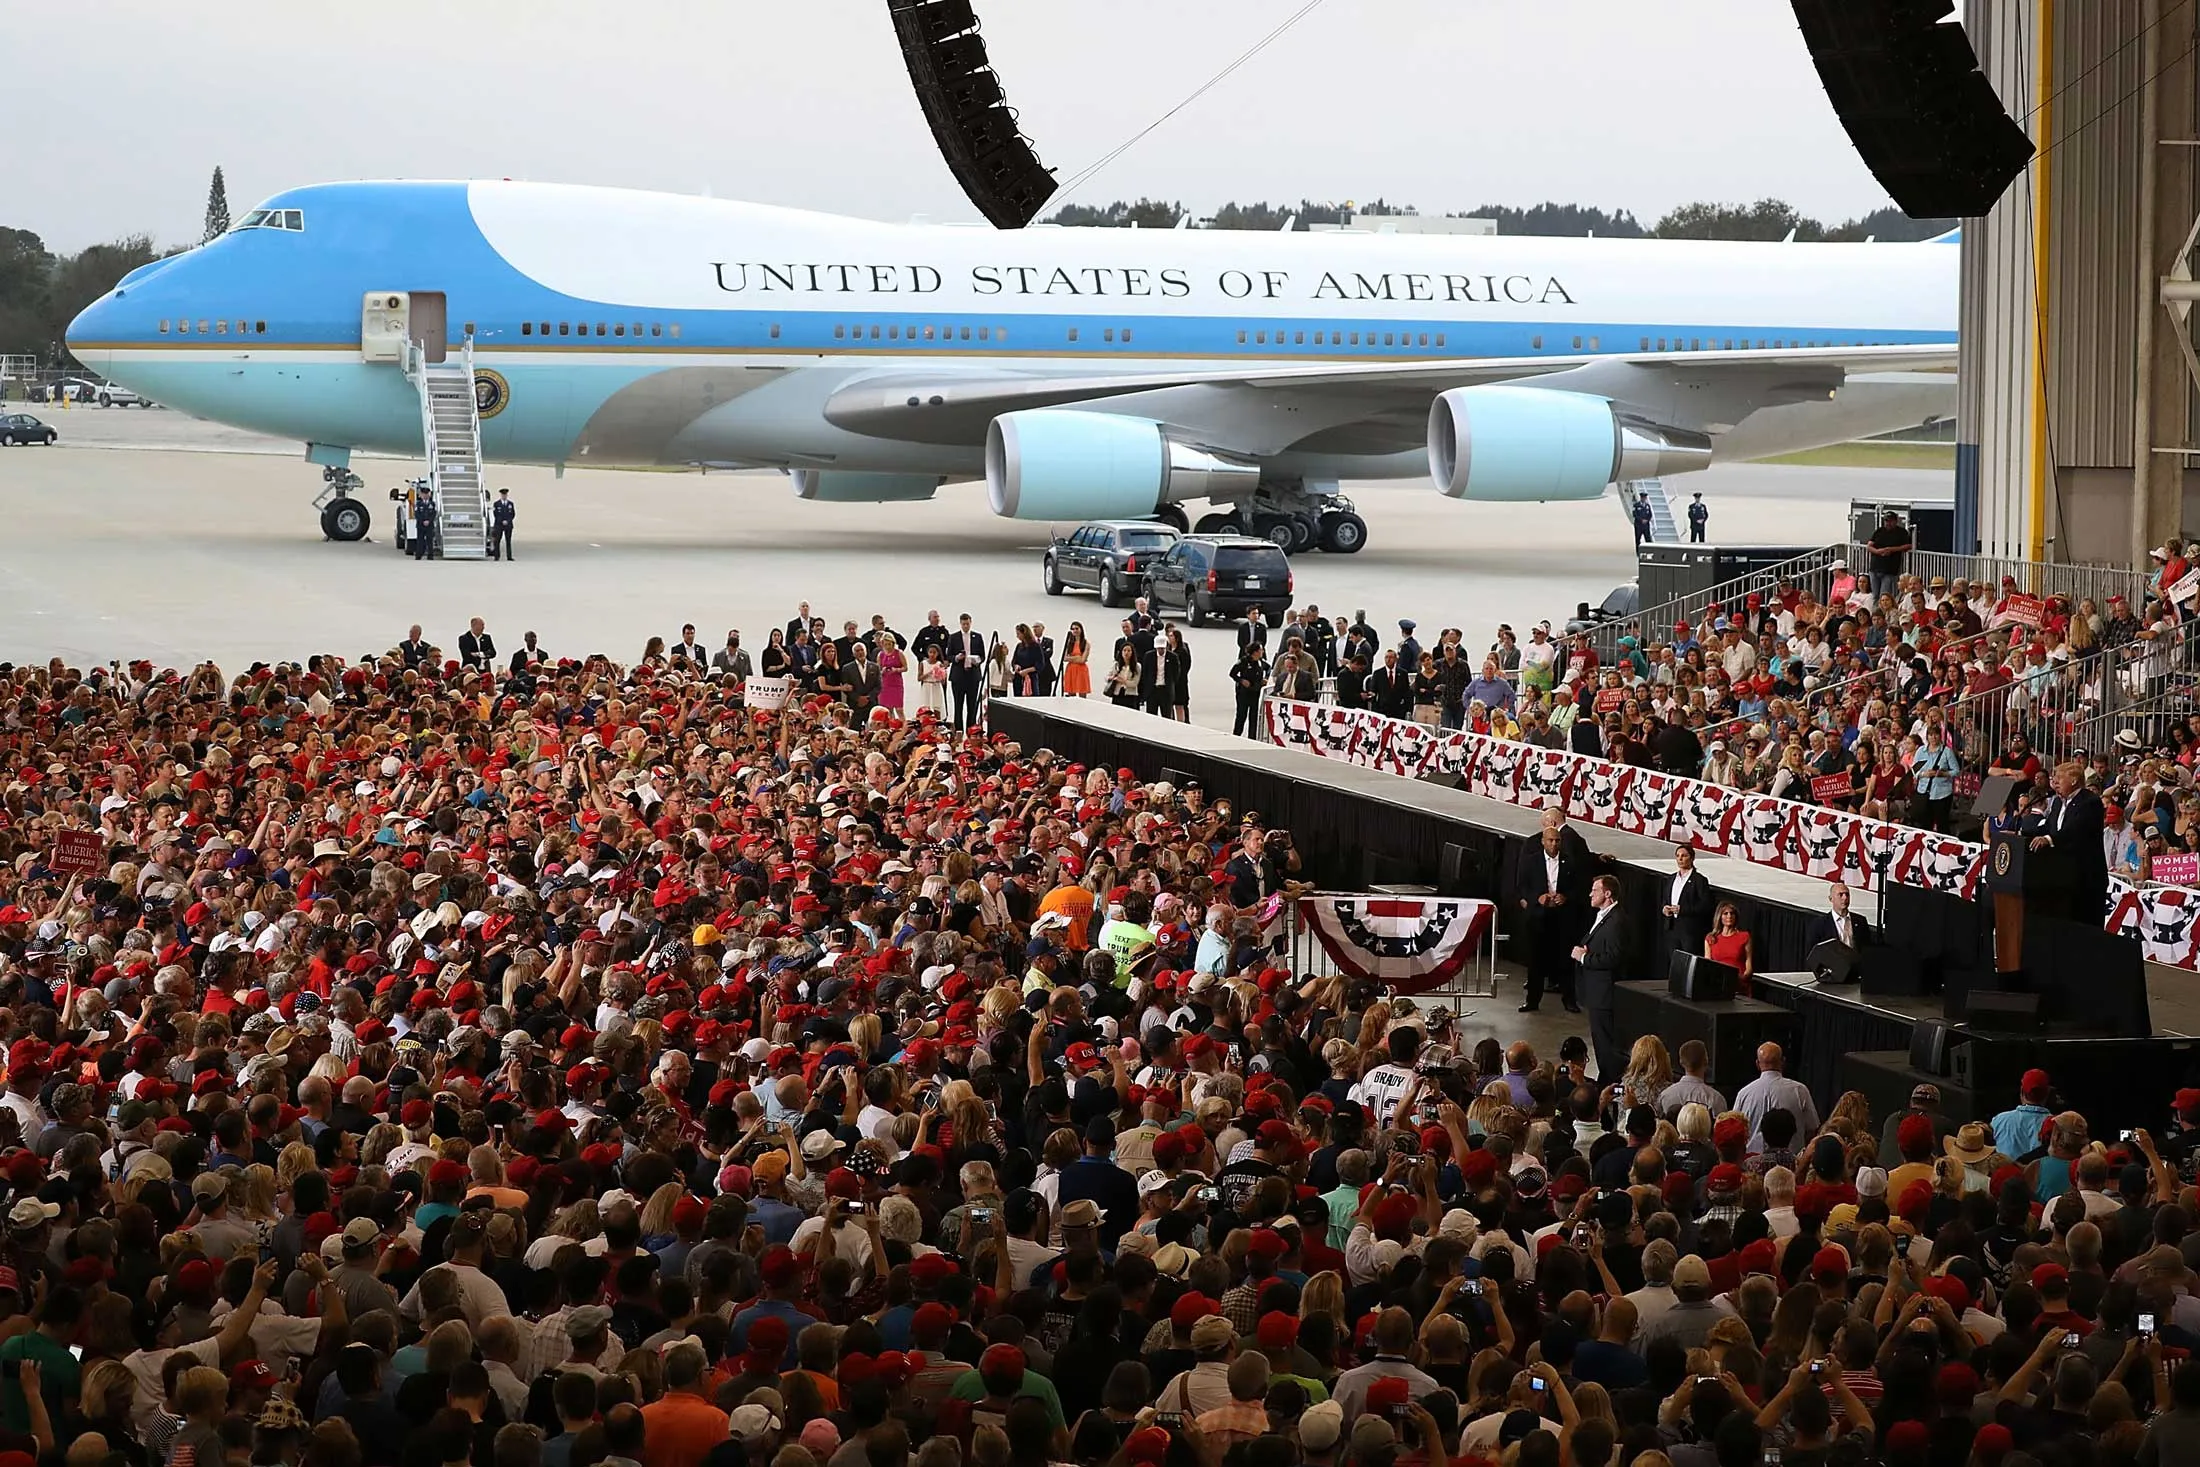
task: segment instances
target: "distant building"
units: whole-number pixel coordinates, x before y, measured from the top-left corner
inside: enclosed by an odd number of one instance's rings
[[[1496,220],[1482,218],[1430,216],[1414,214],[1382,215],[1353,213],[1346,224],[1312,223],[1309,227],[1314,232],[1353,232],[1375,234],[1403,234],[1493,236],[1499,232]]]

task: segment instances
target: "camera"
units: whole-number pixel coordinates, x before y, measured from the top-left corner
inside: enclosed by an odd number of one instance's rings
[[[1472,1278],[1464,1281],[1461,1287],[1461,1293],[1479,1297],[1483,1292],[1483,1280],[1479,1278]]]
[[[972,1208],[969,1213],[970,1222],[975,1226],[984,1227],[990,1227],[994,1217],[994,1210],[990,1208]]]
[[[1169,1430],[1181,1429],[1185,1421],[1184,1412],[1157,1412],[1155,1419],[1156,1425]]]
[[[2063,1337],[2062,1344],[2063,1349],[2078,1349],[2082,1343],[2082,1338],[2080,1334],[2074,1331],[2066,1331]]]
[[[1220,1199],[1219,1187],[1207,1185],[1196,1189],[1195,1195],[1199,1201],[1211,1205],[1218,1203]]]
[[[2137,1331],[2142,1337],[2151,1336],[2155,1333],[2156,1325],[2156,1315],[2151,1312],[2140,1312],[2137,1317]]]
[[[1906,1259],[1909,1252],[1912,1239],[1909,1234],[1899,1234],[1894,1240],[1894,1248],[1897,1256]]]

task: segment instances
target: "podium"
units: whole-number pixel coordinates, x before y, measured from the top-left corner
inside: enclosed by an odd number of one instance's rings
[[[2027,918],[2067,918],[2072,910],[2075,876],[2069,857],[2050,846],[2032,850],[2029,835],[2019,830],[2003,830],[1992,833],[1985,883],[1993,898],[1996,973],[2009,976],[2023,970],[2024,929]]]

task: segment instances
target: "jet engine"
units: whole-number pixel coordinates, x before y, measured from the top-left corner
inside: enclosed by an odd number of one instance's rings
[[[1160,424],[1152,420],[1075,410],[1037,409],[1000,415],[989,426],[985,460],[989,500],[997,516],[1030,520],[1144,517],[1161,505],[1194,498],[1223,499],[1247,496],[1259,485],[1259,466],[1171,439]]]
[[[1429,419],[1428,448],[1431,477],[1445,495],[1460,499],[1513,502],[1596,498],[1612,483],[1702,469],[1710,465],[1713,444],[1705,435],[1633,422],[1621,417],[1609,400],[1574,392],[1509,385],[1456,388],[1436,398]]]

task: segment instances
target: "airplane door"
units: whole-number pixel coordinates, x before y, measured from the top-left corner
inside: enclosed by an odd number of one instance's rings
[[[448,334],[447,303],[443,292],[415,292],[409,295],[409,338],[419,345],[427,362],[438,363],[446,359]]]

